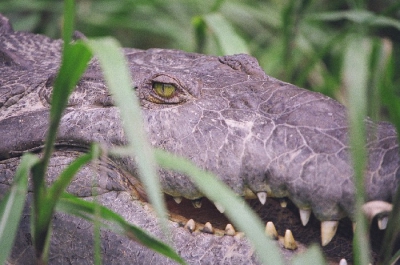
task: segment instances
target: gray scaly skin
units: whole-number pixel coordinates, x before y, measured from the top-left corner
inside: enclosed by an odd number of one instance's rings
[[[310,209],[319,221],[339,220],[345,217],[352,218],[354,211],[354,187],[348,142],[348,131],[345,108],[334,100],[320,94],[302,89],[267,76],[252,57],[245,55],[217,57],[172,50],[152,49],[148,50],[124,49],[134,82],[133,89],[140,99],[147,131],[151,144],[187,158],[202,168],[213,172],[237,194],[243,196],[246,189],[256,192],[265,192],[276,197],[288,197],[299,209]],[[47,131],[50,100],[53,80],[59,66],[62,42],[39,35],[13,31],[6,18],[0,15],[0,195],[4,193],[11,182],[21,154],[27,151],[40,152]],[[99,142],[110,147],[126,144],[117,109],[113,104],[102,77],[98,63],[93,60],[69,101],[61,122],[56,149],[49,170],[49,182],[65,166],[87,149],[91,142]],[[134,159],[109,158],[100,165],[100,171],[86,165],[68,189],[72,194],[90,198],[92,182],[90,176],[98,177],[99,201],[152,233],[159,235],[155,216],[147,204],[133,198],[132,186],[137,183]],[[380,200],[391,202],[399,182],[399,158],[395,128],[387,123],[376,123],[366,120],[368,131],[368,167],[365,174],[367,201]],[[198,263],[250,264],[258,262],[246,240],[235,237],[191,233],[171,221],[174,246],[190,264]],[[91,263],[92,251],[91,227],[84,221],[57,213],[54,224],[50,263]],[[105,231],[102,244],[104,262],[139,264],[169,264],[168,260],[134,243]],[[185,176],[162,170],[160,176],[163,191],[171,196],[197,199],[203,196]],[[24,217],[10,263],[27,264],[34,254],[28,233],[29,219]],[[172,84],[175,88],[174,95],[165,99],[153,89],[153,83]],[[288,250],[281,250],[287,256],[291,256]]]

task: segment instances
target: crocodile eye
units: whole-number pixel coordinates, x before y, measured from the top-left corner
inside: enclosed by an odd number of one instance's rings
[[[176,88],[174,85],[166,83],[154,82],[152,84],[153,91],[154,90],[157,95],[163,98],[171,98],[175,95],[176,89]]]

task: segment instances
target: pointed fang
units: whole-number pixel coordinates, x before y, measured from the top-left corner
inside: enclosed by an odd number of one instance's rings
[[[276,239],[274,240],[278,239],[278,234],[274,225],[273,222],[269,221],[270,222],[267,222],[265,229],[265,234],[271,238],[272,239]]]
[[[378,226],[380,230],[385,230],[387,227],[388,220],[388,216],[385,216],[381,218],[378,218]]]
[[[267,197],[267,193],[265,192],[257,192],[257,196],[262,205],[264,205],[266,203]]]
[[[230,236],[234,236],[236,232],[234,228],[231,224],[227,224],[225,230],[225,234]]]
[[[193,232],[195,229],[195,223],[193,219],[189,219],[191,220],[188,220],[185,226],[184,227],[184,228],[190,230],[188,231]]]
[[[210,222],[207,222],[204,227],[202,231],[205,233],[213,234],[214,232],[214,230]]]
[[[201,208],[202,204],[202,198],[200,198],[192,200],[192,204],[194,208]]]
[[[217,208],[220,213],[224,213],[225,210],[223,206],[217,202],[214,203],[214,204],[216,208]]]
[[[305,226],[308,224],[310,218],[311,212],[311,210],[307,209],[306,210],[302,209],[299,209],[300,217],[301,221],[304,227]]]
[[[178,204],[180,204],[182,201],[182,197],[178,196],[177,197],[173,197],[174,201]]]
[[[340,260],[339,265],[347,265],[348,264],[346,258],[345,260],[344,258]]]
[[[322,222],[321,223],[321,242],[322,246],[326,246],[332,239],[335,236],[339,222],[337,221],[324,221]]]
[[[293,250],[297,249],[297,244],[295,240],[291,231],[292,230],[286,230],[284,238],[284,247],[287,249]]]
[[[280,204],[282,208],[286,208],[287,207],[287,203],[286,199],[280,199]]]

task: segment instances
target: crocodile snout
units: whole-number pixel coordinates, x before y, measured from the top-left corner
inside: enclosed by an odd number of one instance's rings
[[[163,103],[161,107],[150,107],[147,103],[144,112],[150,138],[153,145],[190,159],[202,168],[212,172],[240,196],[258,197],[261,203],[265,203],[267,197],[289,198],[299,209],[299,217],[306,226],[312,212],[321,222],[322,244],[327,245],[335,234],[338,225],[338,221],[345,217],[353,218],[355,190],[353,180],[353,173],[348,136],[348,128],[346,110],[341,104],[321,94],[308,91],[266,76],[252,75],[250,71],[240,65],[246,64],[246,55],[230,56],[228,60],[217,60],[212,57],[196,57],[191,68],[189,63],[185,73],[181,75],[169,70],[168,75],[174,75],[175,81],[187,76],[203,85],[188,90],[197,90],[197,95],[180,104]],[[396,171],[400,168],[395,129],[386,123],[376,124],[367,119],[365,123],[368,131],[368,143],[369,161],[365,176],[368,201],[373,200],[390,201],[397,187]],[[175,197],[183,197],[194,200],[203,196],[186,177],[163,171],[161,175],[164,192]],[[145,94],[141,90],[150,88],[138,87],[139,95]],[[168,55],[173,57],[174,51],[169,51]],[[177,53],[180,57],[186,54]],[[257,66],[252,64],[251,69]],[[198,73],[199,66],[202,72]],[[178,89],[187,89],[183,86]]]

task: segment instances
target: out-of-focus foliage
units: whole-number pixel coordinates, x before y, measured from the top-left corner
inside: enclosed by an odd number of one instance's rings
[[[342,68],[344,51],[350,38],[357,33],[369,40],[379,43],[382,47],[382,56],[392,60],[397,69],[400,64],[400,2],[393,0],[371,1],[363,0],[316,1],[308,0],[273,0],[267,1],[245,0],[165,0],[81,0],[77,2],[76,29],[91,37],[96,36],[115,36],[125,47],[148,48],[152,47],[181,49],[186,51],[220,55],[227,52],[220,44],[221,37],[228,39],[233,35],[228,31],[222,37],[212,24],[207,24],[207,18],[216,14],[223,19],[223,23],[217,23],[219,27],[230,26],[238,35],[247,48],[239,47],[238,51],[247,50],[260,61],[261,66],[272,76],[315,91],[319,91],[343,101]],[[52,37],[60,37],[62,1],[46,0],[3,0],[0,4],[0,11],[10,17],[16,29],[43,33]],[[393,84],[399,87],[400,79],[400,70],[390,77]]]

